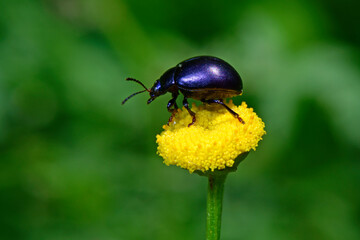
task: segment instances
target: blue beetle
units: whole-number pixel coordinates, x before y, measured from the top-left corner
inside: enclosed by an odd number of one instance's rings
[[[146,91],[150,93],[150,97],[146,103],[150,103],[159,96],[168,92],[172,93],[172,97],[167,106],[168,111],[171,113],[168,123],[172,122],[174,116],[178,108],[176,101],[180,91],[184,96],[183,105],[192,117],[192,121],[188,126],[193,125],[196,121],[195,113],[190,109],[187,99],[190,98],[196,99],[209,104],[214,103],[219,104],[226,108],[230,113],[242,123],[245,123],[241,117],[224,103],[222,99],[232,97],[243,94],[242,93],[243,86],[241,77],[233,67],[222,59],[210,56],[198,56],[186,60],[167,70],[154,84],[150,89],[146,88],[144,84],[137,80],[132,78],[127,78],[128,81],[135,81],[146,89],[133,94],[126,98],[122,103],[123,104],[130,98],[138,94]]]

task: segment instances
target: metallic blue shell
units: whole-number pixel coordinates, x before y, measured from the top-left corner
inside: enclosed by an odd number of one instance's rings
[[[206,90],[210,89],[236,91],[238,95],[242,92],[243,86],[242,81],[240,76],[237,72],[231,65],[224,61],[218,58],[209,56],[201,56],[197,57],[191,58],[180,63],[176,66],[175,71],[174,77],[175,83],[181,90],[196,91]]]

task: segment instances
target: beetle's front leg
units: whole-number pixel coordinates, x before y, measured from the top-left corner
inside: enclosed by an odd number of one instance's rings
[[[167,107],[168,111],[172,114],[171,115],[168,121],[168,125],[173,121],[173,117],[174,117],[176,112],[178,108],[176,101],[176,100],[178,96],[178,92],[174,93],[172,93],[172,99],[168,102]],[[175,108],[172,108],[173,107]]]
[[[188,123],[188,127],[189,127],[195,123],[196,121],[195,113],[194,112],[190,110],[189,105],[187,99],[188,98],[184,96],[183,105],[187,110],[192,117],[192,121],[189,125]]]

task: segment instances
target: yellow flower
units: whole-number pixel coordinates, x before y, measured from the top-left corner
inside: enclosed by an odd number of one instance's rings
[[[192,110],[196,113],[196,123],[188,128],[188,124],[192,121],[191,117],[185,108],[178,110],[172,123],[163,126],[164,131],[159,135],[157,135],[158,153],[163,158],[166,165],[175,165],[185,169],[188,169],[191,173],[195,171],[221,170],[227,167],[232,167],[237,157],[241,154],[249,152],[252,148],[254,151],[265,132],[265,125],[252,109],[247,107],[245,101],[239,106],[235,106],[231,100],[227,105],[238,114],[246,123],[242,124],[220,105],[202,105],[198,107],[194,106]]]

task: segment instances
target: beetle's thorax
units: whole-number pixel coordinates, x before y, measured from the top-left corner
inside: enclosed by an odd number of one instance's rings
[[[159,80],[161,87],[161,91],[165,93],[169,91],[176,85],[175,80],[175,73],[176,67],[173,67],[168,70],[161,76]]]

